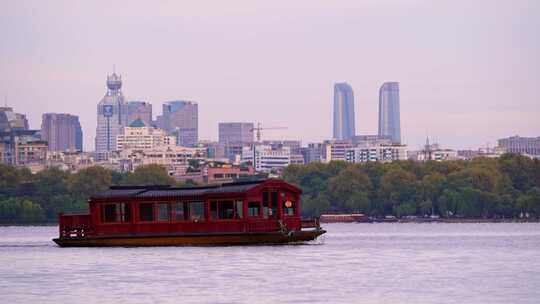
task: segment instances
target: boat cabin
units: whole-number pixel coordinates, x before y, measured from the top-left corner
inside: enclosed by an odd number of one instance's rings
[[[230,183],[210,186],[187,188],[177,188],[166,186],[112,186],[109,190],[89,198],[89,214],[73,215],[60,215],[59,222],[60,238],[72,238],[124,236],[167,235],[167,234],[182,235],[242,233],[254,233],[278,231],[294,232],[302,229],[300,196],[302,191],[298,188],[281,180],[270,179],[257,181]]]

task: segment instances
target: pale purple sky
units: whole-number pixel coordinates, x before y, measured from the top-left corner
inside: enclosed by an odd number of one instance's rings
[[[265,139],[301,139],[305,143],[332,138],[332,121],[333,83],[347,81],[354,88],[357,134],[373,134],[377,133],[378,89],[384,81],[400,81],[402,138],[413,150],[422,144],[427,134],[448,148],[474,148],[496,143],[497,138],[515,135],[540,137],[540,1],[438,1],[432,0],[306,1],[29,1],[0,1],[0,94],[16,111],[28,114],[31,128],[40,128],[42,112],[66,112],[80,116],[84,134],[84,150],[93,150],[96,121],[96,106],[106,91],[105,81],[114,64],[124,80],[123,91],[129,100],[146,100],[153,104],[154,116],[161,113],[161,103],[168,100],[187,99],[199,102],[199,134],[201,139],[217,139],[217,123],[221,121],[253,121],[268,126],[286,126],[289,130],[275,130],[262,133]]]

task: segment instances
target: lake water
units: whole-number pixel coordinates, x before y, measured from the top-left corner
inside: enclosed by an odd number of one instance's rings
[[[220,247],[89,248],[59,248],[50,239],[57,235],[57,227],[0,227],[0,303],[352,303],[540,303],[540,223],[516,224],[411,224],[385,223],[381,224],[324,224],[328,232],[321,241],[306,245]]]

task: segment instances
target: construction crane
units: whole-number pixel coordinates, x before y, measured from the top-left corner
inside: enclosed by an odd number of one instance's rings
[[[264,129],[261,125],[261,123],[257,123],[257,127],[251,129],[251,132],[256,131],[256,134],[257,142],[260,142],[261,138],[261,130],[270,130],[283,129],[287,129],[287,127],[264,127]]]

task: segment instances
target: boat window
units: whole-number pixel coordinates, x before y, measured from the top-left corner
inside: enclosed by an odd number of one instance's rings
[[[177,221],[182,221],[186,220],[187,210],[187,204],[183,202],[178,202],[174,204],[173,214],[173,218]]]
[[[139,213],[140,221],[154,221],[153,203],[143,203],[139,204]]]
[[[199,221],[204,220],[204,202],[191,202],[190,205],[190,219],[195,221]]]
[[[131,211],[130,206],[132,206],[128,203],[122,203],[118,204],[120,205],[120,221],[123,222],[130,222],[131,220]]]
[[[271,213],[271,217],[273,218],[277,217],[278,196],[278,192],[273,191],[275,192],[271,192],[271,208],[272,212]]]
[[[260,216],[260,202],[249,202],[248,205],[248,215],[251,217],[255,217]]]
[[[293,216],[295,215],[295,202],[288,200],[287,200],[283,202],[283,213],[284,215]]]
[[[243,201],[239,201],[241,200],[235,202],[235,218],[238,219],[242,219],[243,217]]]
[[[130,222],[130,208],[128,203],[115,203],[113,204],[108,204],[102,205],[101,216],[102,222]]]
[[[263,192],[263,202],[262,206],[263,216],[264,218],[268,218],[269,216],[269,192]]]
[[[170,217],[170,204],[168,203],[159,203],[158,206],[158,221],[169,221]]]
[[[103,206],[102,218],[103,222],[116,222],[117,220],[117,208],[116,204],[107,204]]]
[[[210,218],[213,220],[217,220],[218,218],[217,214],[218,215],[217,211],[218,209],[217,205],[217,201],[211,201],[210,204]]]
[[[234,219],[234,203],[231,199],[226,201],[220,201],[218,211],[219,219]]]

